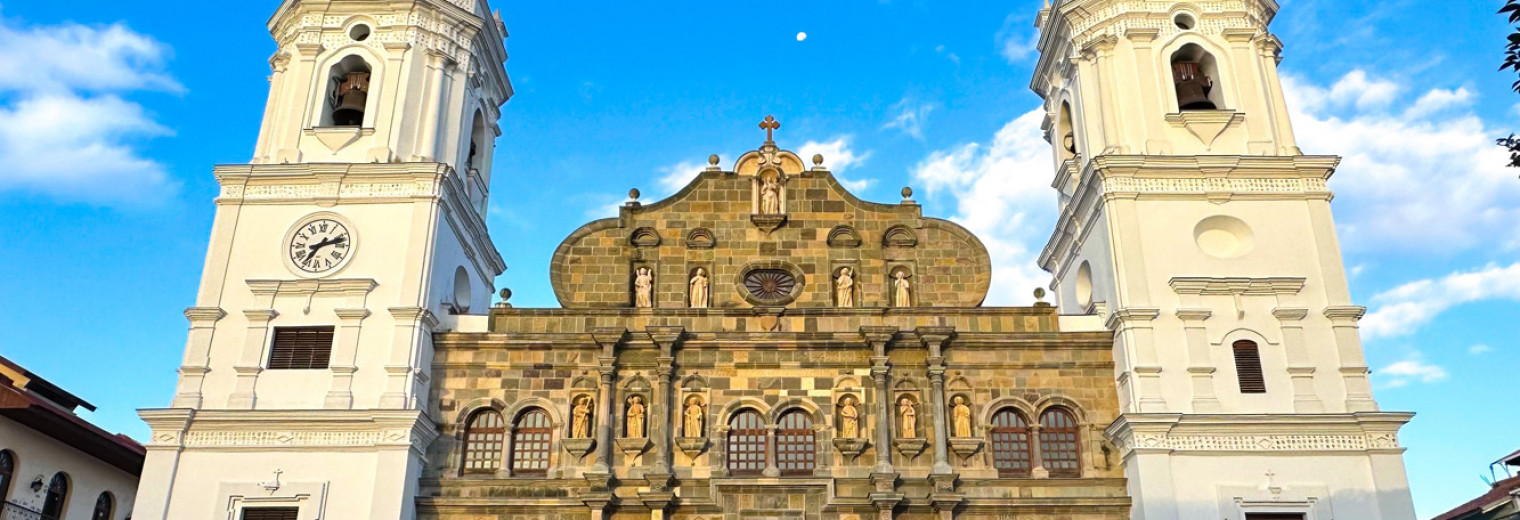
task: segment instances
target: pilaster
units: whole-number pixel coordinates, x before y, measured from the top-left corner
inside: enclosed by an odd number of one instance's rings
[[[339,320],[338,331],[329,367],[333,375],[331,388],[324,400],[324,407],[330,409],[347,409],[352,407],[354,401],[352,390],[353,375],[357,370],[357,355],[362,321],[371,314],[366,308],[343,308],[334,311]]]
[[[253,409],[255,405],[257,379],[263,368],[263,359],[268,339],[269,324],[279,313],[271,309],[250,309],[244,311],[247,326],[242,351],[238,361],[234,368],[236,379],[233,392],[228,400],[228,408],[237,409]]]
[[[1284,347],[1287,363],[1287,369],[1291,382],[1294,398],[1294,410],[1298,413],[1325,413],[1325,407],[1316,390],[1315,383],[1316,364],[1307,348],[1303,323],[1303,319],[1308,315],[1308,308],[1277,308],[1272,312],[1282,326]]]
[[[1187,371],[1191,380],[1193,397],[1192,408],[1194,413],[1219,413],[1223,410],[1216,394],[1213,376],[1217,368],[1217,362],[1212,359],[1205,321],[1213,315],[1210,309],[1178,309],[1176,315],[1183,322],[1184,334],[1186,338],[1189,364]]]
[[[1379,410],[1372,396],[1369,375],[1370,371],[1365,360],[1358,332],[1358,322],[1366,314],[1366,308],[1358,306],[1331,306],[1324,309],[1324,315],[1330,320],[1336,344],[1342,379],[1345,386],[1347,401],[1347,410],[1353,412],[1374,412]]]
[[[185,310],[184,314],[191,323],[186,344],[186,351],[182,365],[179,371],[181,375],[171,407],[176,408],[199,408],[202,403],[202,387],[206,375],[210,370],[210,350],[216,327],[216,323],[226,316],[226,312],[218,307],[193,307]]]

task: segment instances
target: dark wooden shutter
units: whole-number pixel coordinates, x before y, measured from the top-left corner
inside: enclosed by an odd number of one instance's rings
[[[1304,520],[1305,516],[1303,513],[1246,513],[1245,520]]]
[[[276,328],[268,369],[324,369],[328,368],[334,334],[334,327],[328,326],[316,327],[284,327]]]
[[[286,507],[284,508],[247,508],[242,511],[242,520],[298,520],[299,509],[292,507]]]
[[[1251,341],[1242,340],[1233,343],[1234,356],[1239,386],[1241,393],[1265,393],[1266,391],[1260,356],[1257,344]]]

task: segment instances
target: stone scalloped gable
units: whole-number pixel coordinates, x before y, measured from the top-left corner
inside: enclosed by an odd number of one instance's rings
[[[890,307],[890,273],[905,269],[911,276],[914,307],[980,307],[990,283],[990,258],[983,243],[963,227],[949,221],[923,217],[917,203],[880,204],[863,201],[847,191],[830,172],[819,167],[805,171],[797,155],[768,146],[739,158],[733,171],[707,170],[673,196],[646,206],[633,201],[621,208],[619,217],[594,221],[574,231],[557,249],[551,261],[551,282],[561,306],[568,308],[633,307],[632,282],[636,268],[650,267],[654,274],[654,306],[658,308],[687,308],[688,281],[697,267],[710,273],[710,308],[754,308],[742,281],[753,268],[780,269],[792,272],[801,288],[794,301],[773,306],[800,307],[834,307],[833,278],[843,266],[856,272],[856,307]],[[784,179],[784,217],[757,214],[757,176],[780,171]],[[766,170],[762,155],[769,150],[779,168]]]

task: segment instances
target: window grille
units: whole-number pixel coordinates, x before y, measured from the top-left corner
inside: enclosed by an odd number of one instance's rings
[[[992,420],[992,450],[994,458],[994,465],[1000,477],[1007,478],[1028,477],[1031,469],[1031,455],[1028,422],[1014,409],[1003,409],[996,413]]]

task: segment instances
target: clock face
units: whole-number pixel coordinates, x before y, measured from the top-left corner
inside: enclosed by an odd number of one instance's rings
[[[336,269],[348,258],[353,246],[350,232],[345,225],[336,220],[328,218],[320,218],[308,221],[295,230],[291,237],[288,247],[288,257],[296,268],[307,273],[322,273]]]

